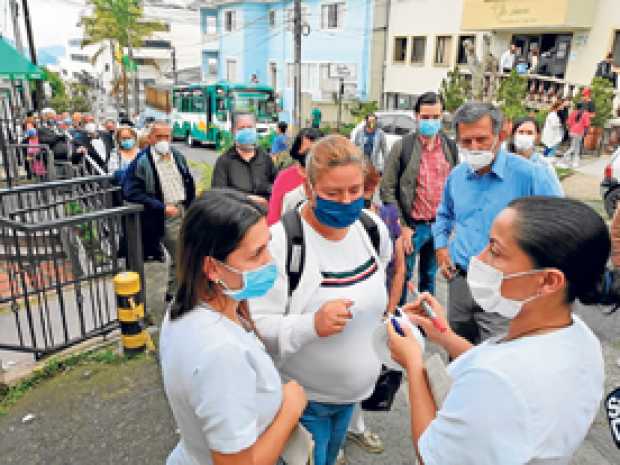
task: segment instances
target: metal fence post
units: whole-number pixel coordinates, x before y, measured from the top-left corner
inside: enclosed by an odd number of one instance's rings
[[[140,291],[140,299],[145,305],[145,312],[146,310],[146,286],[144,270],[144,264],[142,239],[140,213],[137,212],[126,217],[127,259],[127,269],[137,272],[140,276],[142,284]]]

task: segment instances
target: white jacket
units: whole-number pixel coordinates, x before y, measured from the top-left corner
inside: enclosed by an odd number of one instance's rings
[[[542,132],[542,136],[541,141],[545,146],[550,148],[555,146],[561,143],[564,137],[564,129],[562,125],[561,121],[556,112],[550,112],[547,116],[544,127]]]
[[[312,244],[305,240],[305,262],[301,278],[289,301],[288,290],[288,277],[286,273],[286,261],[287,243],[283,224],[279,222],[271,226],[271,239],[269,248],[278,269],[278,275],[271,291],[261,298],[249,300],[250,310],[261,338],[277,366],[281,365],[286,358],[298,351],[306,344],[319,338],[314,326],[314,313],[302,313],[310,298],[319,288],[322,278],[318,263],[312,249]],[[361,222],[357,221],[352,227],[361,229],[366,248],[371,252],[379,264],[380,272],[384,273],[392,255],[392,243],[387,228],[381,219],[372,212],[364,210],[378,225],[380,237],[380,253],[377,254]],[[302,220],[303,228],[310,227]]]

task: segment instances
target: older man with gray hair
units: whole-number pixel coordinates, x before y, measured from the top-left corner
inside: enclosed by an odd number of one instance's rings
[[[513,199],[529,196],[558,196],[563,195],[539,167],[525,159],[502,149],[501,131],[503,120],[500,110],[490,104],[471,102],[460,107],[454,115],[454,122],[462,163],[453,170],[447,179],[442,198],[432,230],[438,265],[444,277],[449,280],[449,323],[455,332],[475,344],[506,329],[511,316],[505,311],[503,315],[486,311],[473,299],[467,278],[470,267],[470,260],[482,252],[489,242],[490,228],[495,218]]]

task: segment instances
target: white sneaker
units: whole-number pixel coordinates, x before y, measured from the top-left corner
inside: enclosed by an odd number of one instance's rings
[[[344,453],[344,449],[341,448],[338,453],[338,454],[335,465],[346,465],[347,461]]]

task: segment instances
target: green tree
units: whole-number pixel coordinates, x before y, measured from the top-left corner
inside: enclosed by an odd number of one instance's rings
[[[467,84],[464,77],[459,72],[458,68],[456,66],[453,70],[448,72],[447,78],[442,80],[440,88],[440,93],[444,101],[445,106],[445,110],[451,113],[455,111],[466,101],[467,89]]]
[[[509,76],[501,82],[498,94],[498,102],[503,113],[506,118],[513,121],[517,118],[525,116],[528,114],[524,104],[527,94],[527,79],[519,75],[514,69]]]
[[[93,61],[97,61],[107,46],[112,46],[115,51],[117,47],[121,50],[128,49],[128,55],[125,59],[115,56],[113,60],[122,61],[121,76],[118,81],[122,84],[125,110],[129,112],[128,84],[129,80],[126,74],[130,71],[134,71],[134,103],[138,103],[137,70],[132,55],[132,50],[143,45],[144,41],[156,33],[167,29],[163,22],[144,19],[144,11],[141,0],[87,0],[93,8],[91,16],[83,16],[79,23],[83,28],[84,36],[82,47],[94,44],[100,44],[100,48],[93,57]],[[155,64],[154,60],[146,60],[145,64]]]
[[[613,115],[613,108],[614,90],[612,85],[609,80],[599,77],[594,77],[591,83],[591,98],[594,103],[596,112],[595,116],[591,122],[593,127],[603,128],[608,119],[610,119]],[[576,101],[581,101],[583,88],[582,87],[576,97]]]
[[[358,99],[349,109],[349,111],[354,118],[356,124],[363,120],[367,115],[375,113],[379,108],[378,102],[374,101],[363,102]]]
[[[49,68],[45,68],[45,73],[46,79],[49,83],[52,90],[52,97],[60,96],[64,96],[66,93],[64,81],[61,79],[59,74],[48,69]]]

